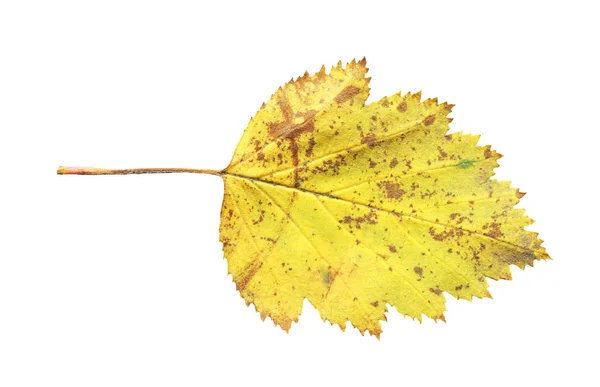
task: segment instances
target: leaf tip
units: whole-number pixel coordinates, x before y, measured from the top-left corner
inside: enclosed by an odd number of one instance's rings
[[[268,316],[266,312],[262,312],[261,310],[260,315],[260,317],[263,322]]]
[[[373,331],[369,330],[370,329],[366,329],[361,332],[363,336],[366,336],[367,331],[371,337],[372,336],[375,337],[379,342],[382,331],[381,329],[373,329]]]
[[[275,322],[274,320],[275,325],[277,325],[278,326],[288,334],[289,334],[290,328],[291,330],[293,320],[291,319],[286,319],[281,321]]]

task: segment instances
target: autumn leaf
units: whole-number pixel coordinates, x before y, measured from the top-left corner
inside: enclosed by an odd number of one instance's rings
[[[511,279],[510,264],[522,268],[548,256],[534,232],[523,230],[532,222],[521,209],[514,208],[523,194],[508,183],[491,180],[500,155],[487,146],[477,146],[478,137],[459,133],[447,134],[452,105],[432,99],[421,101],[420,93],[397,94],[365,105],[369,92],[365,59],[334,67],[328,74],[324,67],[311,77],[308,73],[278,89],[250,121],[235,151],[230,165],[222,171],[153,169],[115,170],[61,167],[58,172],[64,174],[111,174],[177,172],[212,173],[223,177],[225,188],[221,216],[220,236],[229,272],[246,303],[255,305],[262,318],[270,317],[274,323],[287,331],[300,315],[304,299],[308,299],[324,319],[344,329],[348,321],[361,332],[379,336],[388,303],[403,314],[421,321],[423,315],[444,321],[446,293],[460,299],[490,297],[487,279]]]

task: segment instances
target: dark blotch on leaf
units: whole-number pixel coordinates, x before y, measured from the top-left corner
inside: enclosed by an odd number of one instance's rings
[[[353,97],[359,93],[360,93],[361,89],[353,85],[345,87],[334,99],[336,103],[341,103],[345,102]]]

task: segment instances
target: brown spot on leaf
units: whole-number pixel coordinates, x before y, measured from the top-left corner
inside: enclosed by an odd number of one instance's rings
[[[500,238],[505,235],[501,232],[500,228],[500,224],[496,223],[491,223],[482,227],[485,229],[489,228],[491,230],[486,233],[483,234],[487,236],[496,239]]]
[[[423,276],[423,269],[420,267],[417,266],[413,268],[414,272],[421,277]]]
[[[406,112],[407,108],[407,104],[406,101],[402,101],[397,107],[396,109],[400,112]]]
[[[521,251],[514,250],[503,253],[500,258],[504,263],[509,264],[513,264],[518,266],[522,268],[526,265],[533,265],[533,261],[537,259],[534,251],[530,249],[525,249]]]
[[[286,139],[290,141],[289,148],[292,154],[293,166],[297,167],[299,163],[297,139],[301,134],[315,131],[314,130],[314,118],[317,113],[316,111],[312,110],[302,113],[297,113],[296,116],[301,118],[300,122],[295,123],[293,110],[286,99],[283,96],[278,102],[281,110],[284,117],[284,121],[278,122],[271,122],[267,123],[270,136],[277,139]],[[295,186],[299,186],[298,169],[295,168],[294,173]]]
[[[268,123],[269,130],[269,134],[274,138],[294,139],[299,137],[302,133],[313,132],[314,130],[314,116],[317,112],[311,111],[310,113],[306,113],[302,115],[304,119],[302,122],[294,124],[292,120],[274,123]]]
[[[290,144],[288,148],[292,153],[292,156],[293,164],[296,168],[297,167],[299,163],[298,152],[299,148],[295,138],[290,138]]]
[[[379,304],[378,301],[373,302],[369,303],[374,307],[376,307],[374,308],[378,307]]]
[[[229,247],[231,240],[230,238],[225,237],[221,237],[221,241],[223,245],[224,250],[225,249]]]
[[[252,279],[261,267],[262,267],[263,263],[255,260],[248,264],[245,268],[243,273],[238,281],[236,281],[236,286],[237,290],[241,293],[244,291],[248,284]]]
[[[314,147],[316,143],[314,139],[314,137],[310,137],[307,150],[306,149],[305,156],[308,157],[309,157],[313,155],[313,153]]]
[[[259,210],[259,219],[257,220],[253,220],[253,224],[255,225],[260,223],[264,220],[264,216],[265,212],[264,210]]]
[[[381,183],[377,184],[385,190],[385,192],[386,196],[391,199],[401,199],[402,197],[406,192],[406,191],[400,188],[400,184],[396,183],[386,182]]]
[[[274,244],[278,241],[274,239],[269,237],[261,237],[261,239],[268,241]]]
[[[441,160],[446,159],[448,156],[447,152],[446,152],[439,146],[438,145],[437,149],[440,155],[438,159]]]
[[[423,120],[423,124],[426,126],[428,126],[432,125],[435,121],[436,118],[435,115],[429,115]]]
[[[363,223],[374,225],[378,223],[377,214],[372,209],[367,215],[354,218],[350,216],[345,216],[343,220],[339,221],[339,223],[348,224],[351,229],[353,222],[355,228],[360,229]]]
[[[443,231],[439,233],[436,233],[434,228],[432,226],[429,230],[430,235],[432,236],[434,240],[439,241],[443,241],[449,238],[458,237],[462,236],[463,234],[463,230],[461,229],[451,229]]]
[[[392,161],[391,161],[389,166],[390,168],[394,168],[396,165],[397,167],[398,161],[396,158],[393,158]]]
[[[394,253],[398,252],[397,251],[396,247],[392,245],[388,245],[388,248],[390,252]]]
[[[442,294],[442,290],[441,290],[438,288],[430,288],[429,291],[439,296]]]
[[[355,86],[352,85],[345,87],[334,99],[335,102],[339,103],[343,103],[350,99],[359,93],[360,93],[361,89]]]
[[[330,287],[335,279],[338,273],[335,271],[330,267],[326,268],[328,269],[321,268],[320,270],[321,278],[324,283]]]
[[[491,147],[487,146],[484,151],[484,155],[485,159],[489,159],[492,155]]]
[[[263,152],[258,152],[257,155],[257,160],[261,161],[264,160],[265,156]]]
[[[377,140],[376,136],[372,133],[371,133],[366,136],[365,136],[361,139],[361,143],[363,144],[367,144],[369,147],[373,148],[376,144],[376,140]]]

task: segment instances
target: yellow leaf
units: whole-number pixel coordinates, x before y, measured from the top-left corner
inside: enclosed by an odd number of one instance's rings
[[[500,155],[486,146],[477,146],[478,137],[459,133],[447,134],[451,105],[432,99],[421,101],[421,94],[398,94],[364,105],[369,93],[366,63],[364,59],[335,67],[327,74],[324,67],[312,77],[307,74],[281,87],[250,121],[228,167],[219,173],[225,181],[225,193],[221,216],[220,234],[230,273],[247,305],[253,303],[263,319],[268,316],[286,331],[301,313],[303,301],[306,297],[324,318],[344,329],[348,320],[361,331],[379,336],[387,304],[394,306],[400,313],[421,320],[423,314],[431,318],[444,320],[445,292],[457,298],[489,297],[487,278],[510,279],[510,265],[525,266],[548,257],[536,234],[523,229],[532,222],[521,209],[513,209],[523,194],[506,183],[490,180]]]
[[[228,167],[222,171],[176,168],[107,169],[83,167],[59,167],[58,174],[208,173],[221,176],[226,184],[221,216],[220,237],[230,273],[246,304],[253,303],[263,319],[268,316],[283,329],[288,330],[301,313],[303,300],[308,299],[324,318],[344,329],[348,320],[363,333],[368,331],[379,338],[388,303],[401,313],[421,321],[423,315],[444,321],[445,293],[464,299],[489,297],[487,278],[510,279],[510,264],[521,268],[548,257],[536,233],[523,230],[532,222],[521,209],[513,209],[523,195],[508,183],[490,179],[500,155],[487,146],[477,146],[478,137],[461,133],[447,134],[452,105],[432,99],[421,101],[421,94],[396,94],[365,106],[369,91],[365,59],[342,66],[341,62],[327,74],[324,67],[312,77],[307,74],[281,87],[250,121]]]

